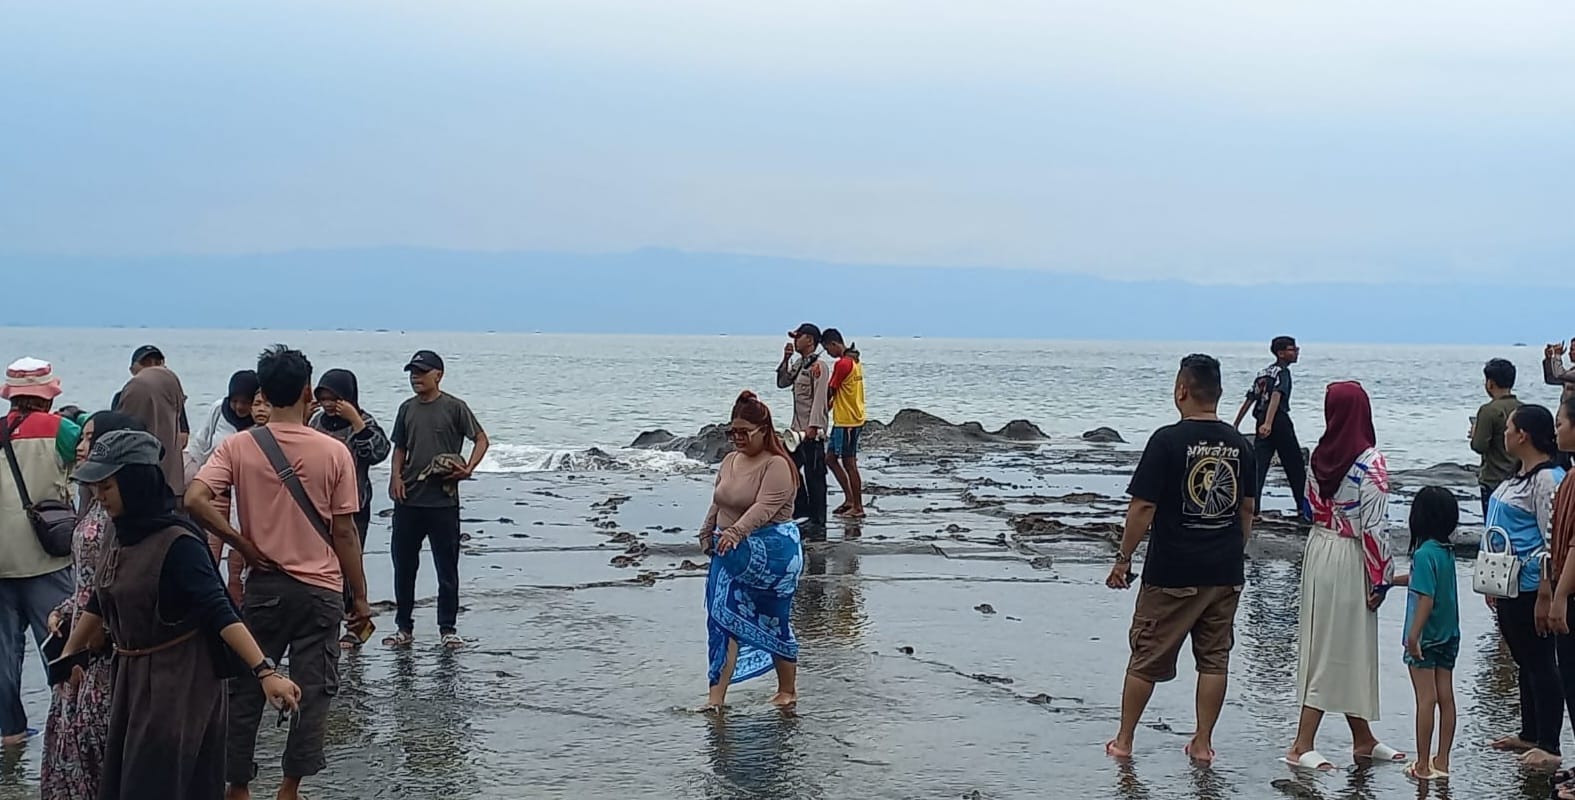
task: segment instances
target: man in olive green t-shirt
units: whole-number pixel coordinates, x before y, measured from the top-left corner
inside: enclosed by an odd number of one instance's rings
[[[1504,442],[1504,436],[1510,415],[1522,405],[1513,392],[1516,376],[1516,367],[1507,359],[1493,359],[1484,366],[1485,389],[1491,399],[1479,409],[1472,425],[1470,437],[1472,450],[1482,456],[1479,474],[1482,509],[1485,518],[1489,498],[1502,482],[1512,476],[1518,468],[1518,461],[1507,453]]]

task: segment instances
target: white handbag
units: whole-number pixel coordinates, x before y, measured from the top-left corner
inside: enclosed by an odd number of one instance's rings
[[[1476,593],[1496,598],[1511,599],[1518,597],[1522,563],[1516,554],[1506,531],[1498,527],[1491,527],[1484,533],[1473,571],[1473,588]],[[1503,543],[1502,552],[1494,549],[1495,539],[1501,539]]]

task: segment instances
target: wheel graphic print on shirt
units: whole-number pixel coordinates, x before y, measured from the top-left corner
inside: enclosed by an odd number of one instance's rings
[[[1188,447],[1186,467],[1186,491],[1181,512],[1189,525],[1201,528],[1217,528],[1231,525],[1239,507],[1240,479],[1240,449],[1226,445],[1199,445]]]

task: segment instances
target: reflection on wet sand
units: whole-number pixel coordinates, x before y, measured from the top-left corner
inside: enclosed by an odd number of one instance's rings
[[[798,717],[794,712],[772,710],[755,713],[729,713],[710,717],[707,752],[714,781],[708,788],[707,797],[717,800],[738,800],[742,798],[801,798],[818,796],[803,780],[805,754],[797,750]]]
[[[796,633],[802,644],[820,642],[848,647],[857,646],[866,621],[862,610],[861,587],[859,580],[860,555],[853,547],[834,545],[816,545],[805,548],[805,565],[795,598],[793,621]]]

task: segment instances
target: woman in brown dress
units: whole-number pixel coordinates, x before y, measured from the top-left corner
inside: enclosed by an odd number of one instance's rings
[[[60,692],[53,696],[46,729],[40,776],[41,800],[91,800],[98,796],[109,725],[113,671],[111,655],[107,648],[89,653],[82,680],[71,694]],[[87,496],[81,503],[82,513],[73,536],[73,564],[76,582],[75,589],[49,618],[50,634],[63,637],[78,624],[89,603],[96,583],[101,551],[114,535],[109,513],[102,504]],[[92,415],[83,425],[76,460],[85,463],[95,437],[120,429],[142,430],[139,422],[116,412],[105,411]]]
[[[115,526],[115,540],[104,548],[95,589],[59,660],[51,664],[51,682],[63,680],[59,691],[73,693],[81,685],[83,657],[103,643],[106,624],[115,644],[115,674],[106,751],[100,800],[211,800],[223,796],[227,705],[226,679],[259,680],[270,701],[283,711],[297,708],[301,689],[279,673],[238,618],[199,529],[178,511],[161,467],[162,449],[154,435],[125,429],[98,436],[87,459],[74,475],[107,510]],[[251,671],[231,669],[230,651]]]

